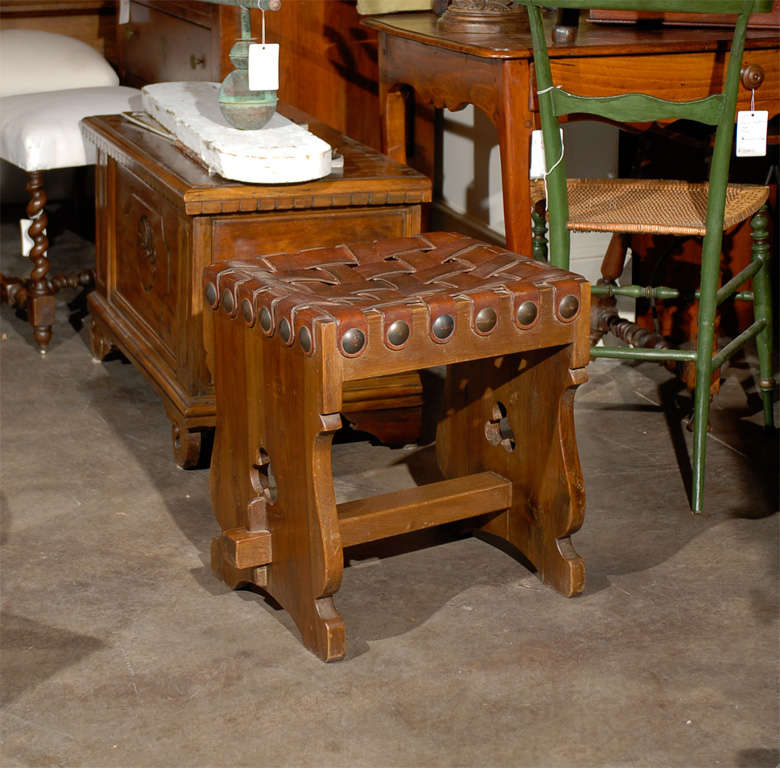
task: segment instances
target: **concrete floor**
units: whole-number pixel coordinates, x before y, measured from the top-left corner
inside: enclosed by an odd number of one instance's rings
[[[289,618],[252,591],[231,592],[209,572],[209,540],[219,532],[208,504],[208,472],[178,470],[171,459],[169,426],[158,398],[140,373],[120,360],[92,362],[85,329],[68,324],[69,293],[58,300],[59,319],[49,354],[42,359],[32,345],[29,326],[4,305],[0,311],[2,507],[2,746],[2,766],[687,766],[775,766],[778,762],[778,508],[777,437],[763,434],[748,365],[734,364],[713,407],[705,517],[691,517],[678,458],[690,444],[679,417],[686,398],[660,366],[594,362],[576,400],[577,430],[588,500],[585,524],[573,541],[587,564],[587,591],[570,601],[542,586],[522,563],[480,539],[413,534],[352,554],[336,602],[348,629],[348,656],[327,666],[304,649]],[[418,449],[393,450],[354,440],[333,447],[339,498],[409,485]],[[54,249],[89,262],[89,247],[67,232]],[[12,250],[15,230],[3,227],[5,256]]]

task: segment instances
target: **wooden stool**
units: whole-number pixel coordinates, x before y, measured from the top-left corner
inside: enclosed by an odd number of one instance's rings
[[[291,613],[307,647],[327,662],[345,654],[345,628],[331,598],[341,584],[344,547],[471,517],[474,526],[511,542],[535,565],[541,579],[568,597],[584,589],[584,564],[568,539],[584,520],[584,492],[574,433],[573,397],[589,358],[589,287],[584,278],[467,237],[444,232],[399,239],[357,243],[215,264],[205,270],[205,293],[208,311],[207,346],[216,388],[217,423],[211,473],[211,501],[223,534],[212,542],[212,568],[231,588],[247,582],[262,587]],[[345,382],[447,364],[444,405],[437,432],[436,456],[445,481],[342,504],[335,503],[331,466],[331,438],[341,424],[342,395]]]

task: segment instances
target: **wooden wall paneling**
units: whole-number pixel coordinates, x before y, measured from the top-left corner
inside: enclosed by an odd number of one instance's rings
[[[184,2],[180,0],[133,0],[130,4],[130,22],[119,26],[117,30],[120,78],[129,85],[138,86],[154,82],[186,80],[219,81],[233,68],[226,56],[230,45],[223,54],[223,37],[235,37],[239,9],[200,2]]]
[[[116,42],[116,9],[114,0],[37,0],[33,2],[29,0],[4,0],[0,5],[0,29],[30,29],[62,34],[78,39],[90,45],[103,55],[115,67],[118,63],[118,52]]]
[[[267,40],[280,43],[280,100],[295,105],[317,118],[363,143],[376,148],[380,147],[379,111],[377,92],[377,46],[375,33],[361,26],[355,3],[342,0],[283,0],[281,10],[266,13]],[[252,29],[259,35],[261,12],[255,11]]]

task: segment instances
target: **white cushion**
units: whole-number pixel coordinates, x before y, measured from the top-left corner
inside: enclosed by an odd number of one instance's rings
[[[0,97],[18,94],[91,87],[116,86],[119,82],[118,76],[100,53],[84,42],[64,35],[34,30],[0,30]]]
[[[96,154],[93,144],[83,141],[79,123],[82,118],[93,115],[110,114],[141,109],[141,93],[137,89],[120,86],[78,89],[0,97],[0,157],[27,171],[35,171],[95,164]]]

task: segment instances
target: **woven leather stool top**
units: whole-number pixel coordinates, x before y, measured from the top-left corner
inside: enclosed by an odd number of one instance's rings
[[[567,179],[569,201],[569,229],[577,231],[596,231],[703,236],[706,232],[706,217],[709,187],[708,183],[692,183],[674,180],[632,179]],[[769,190],[767,186],[728,184],[726,194],[726,205],[723,229],[727,230],[753,215],[768,199]],[[546,197],[543,181],[534,181],[531,187],[532,205]]]
[[[430,339],[445,344],[454,331],[457,300],[471,302],[470,325],[476,335],[489,335],[497,325],[501,307],[511,306],[513,324],[520,328],[530,328],[538,321],[541,290],[555,290],[554,313],[557,323],[570,324],[579,313],[584,278],[466,236],[440,232],[392,240],[353,243],[331,247],[259,256],[252,260],[240,260],[210,265],[204,274],[207,305],[244,320],[249,326],[258,324],[267,336],[278,332],[284,343],[293,344],[297,335],[305,352],[311,352],[312,324],[317,319],[335,320],[339,327],[340,351],[347,356],[359,355],[364,346],[368,315],[376,312],[383,316],[384,342],[391,349],[401,349],[409,338],[412,311],[424,307],[428,309]]]

